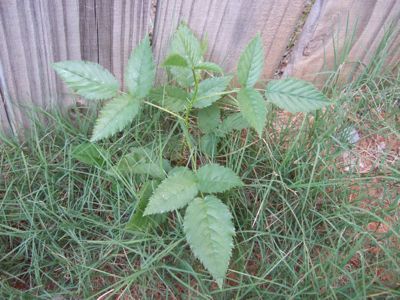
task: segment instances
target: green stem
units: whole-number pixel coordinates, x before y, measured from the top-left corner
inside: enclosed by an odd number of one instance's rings
[[[148,104],[146,105],[152,106],[160,110],[172,115],[173,116],[174,116],[179,119],[184,120],[184,118],[180,116],[180,115],[166,109],[162,107],[148,101],[144,100],[143,103]]]
[[[199,80],[196,75],[195,69],[193,68],[192,67],[192,72],[194,80],[194,89],[192,98],[191,98],[185,113],[184,126],[185,126],[184,135],[189,149],[191,162],[192,164],[192,169],[196,170],[196,161],[194,156],[193,147],[193,146],[190,139],[190,130],[189,132],[190,126],[190,121],[189,119],[191,111],[193,107],[193,105],[196,100],[198,92]]]
[[[191,98],[187,108],[186,110],[185,119],[185,123],[188,130],[189,130],[189,119],[190,113],[192,109],[193,105],[196,100],[198,92],[198,90],[199,82],[194,68],[192,68],[192,72],[194,80],[194,90],[192,98]]]

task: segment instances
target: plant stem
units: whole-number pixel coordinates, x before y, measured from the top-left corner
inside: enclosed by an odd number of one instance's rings
[[[150,102],[145,100],[145,101],[142,102],[148,105],[152,106],[160,110],[172,115],[173,116],[181,120],[185,120],[180,115],[166,109],[162,107]]]
[[[196,99],[197,98],[199,81],[196,75],[195,69],[193,68],[192,67],[192,72],[194,80],[194,90],[193,95],[190,101],[186,110],[185,119],[185,123],[188,130],[189,130],[189,118],[191,110]]]
[[[190,115],[193,105],[196,100],[198,92],[199,79],[197,78],[196,73],[194,68],[192,68],[192,72],[194,80],[194,89],[192,98],[191,98],[185,113],[184,126],[184,135],[187,145],[189,149],[191,162],[192,166],[192,169],[196,170],[196,161],[193,155],[193,147],[192,143],[190,139],[190,130],[189,132],[190,126],[190,121],[189,119]]]

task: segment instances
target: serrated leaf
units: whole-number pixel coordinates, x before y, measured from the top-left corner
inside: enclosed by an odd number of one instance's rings
[[[220,122],[220,111],[219,107],[215,105],[212,105],[202,109],[198,112],[198,118],[197,120],[199,129],[204,133],[208,133],[211,132],[217,128]]]
[[[202,59],[202,50],[201,45],[199,41],[195,36],[191,30],[185,24],[181,24],[173,36],[171,43],[171,49],[170,53],[175,53],[181,55],[188,62],[191,67],[193,67],[200,63]]]
[[[125,78],[125,83],[128,90],[133,96],[139,99],[146,97],[149,93],[154,83],[155,77],[155,66],[152,53],[151,45],[147,36],[133,51],[129,59],[126,71]]]
[[[62,61],[53,64],[53,67],[57,73],[64,81],[68,87],[81,96],[89,100],[100,100],[112,98],[117,95],[119,88],[119,84],[116,78],[107,70],[98,64],[96,63],[84,61]]]
[[[166,85],[168,86],[161,87],[154,89],[150,92],[149,98],[154,102],[165,108],[170,111],[177,113],[185,110],[188,103],[189,95],[186,91],[178,87],[172,86]]]
[[[228,268],[233,246],[233,237],[235,234],[235,229],[232,220],[232,216],[227,206],[214,196],[207,196],[203,199],[197,198],[189,204],[184,217],[184,229],[187,240],[194,254],[211,274],[216,281],[219,287],[222,288],[223,282]]]
[[[222,77],[215,77],[209,78],[200,82],[198,89],[197,97],[195,102],[193,106],[196,108],[203,108],[212,105],[216,101],[222,97],[221,93],[225,91],[231,80],[233,76],[224,76]]]
[[[257,81],[263,69],[264,57],[262,43],[260,35],[257,35],[248,45],[240,57],[238,64],[237,73],[238,79],[240,84],[244,87],[253,87]]]
[[[188,170],[180,171],[173,174],[162,181],[151,197],[145,211],[144,215],[147,215],[166,212],[182,208],[195,198],[198,192],[196,178],[192,171]]]
[[[219,138],[215,133],[211,132],[204,135],[200,138],[200,141],[199,145],[201,152],[211,157],[215,156],[217,153],[217,147],[219,140]]]
[[[79,161],[91,166],[95,166],[100,167],[104,166],[106,164],[106,160],[108,156],[108,153],[103,149],[94,144],[90,143],[82,143],[73,148],[72,153],[71,151],[71,156]]]
[[[169,171],[170,167],[169,161],[165,159],[161,160],[154,155],[151,150],[139,147],[141,148],[133,148],[130,153],[124,155],[117,164],[114,168],[119,172],[123,174],[130,174],[147,175],[152,177],[161,179],[165,178],[167,172]]]
[[[176,54],[170,54],[165,60],[163,64],[163,66],[168,67],[188,67],[188,64],[185,58],[180,55],[175,53]]]
[[[214,193],[223,192],[235,187],[244,185],[239,177],[231,169],[217,164],[208,164],[203,166],[197,171],[196,176],[198,183],[198,188],[200,192],[209,193]]]
[[[168,175],[171,176],[177,174],[186,174],[186,172],[191,171],[186,167],[182,166],[178,166],[173,168],[169,171]]]
[[[210,62],[201,62],[203,63],[199,63],[196,67],[195,65],[195,69],[209,71],[213,72],[220,73],[222,74],[223,72],[222,68],[218,65],[214,63]]]
[[[169,71],[172,75],[173,79],[182,87],[184,88],[188,88],[194,85],[194,79],[192,70],[187,68],[175,67],[171,67],[170,66]],[[201,71],[197,71],[198,74]]]
[[[152,226],[156,226],[166,220],[166,214],[161,214],[154,216],[144,216],[143,214],[146,207],[148,205],[149,199],[158,185],[159,185],[159,181],[153,181],[148,181],[144,183],[138,195],[138,202],[134,211],[129,221],[126,226],[127,229],[138,230],[144,230]]]
[[[263,98],[260,93],[255,90],[251,88],[244,88],[239,91],[238,96],[238,102],[240,110],[246,120],[257,132],[260,137],[265,126],[266,122],[266,116],[267,112],[265,100]]]
[[[188,63],[189,67],[193,67],[200,63],[203,60],[202,55],[202,48],[200,43],[193,33],[191,31],[185,24],[181,24],[178,28],[173,37],[171,42],[170,53],[175,53],[181,55]],[[190,68],[174,67],[170,67],[169,70],[179,85],[186,88],[191,86],[194,84],[194,80],[192,71]]]
[[[222,122],[216,131],[217,134],[221,137],[226,135],[234,130],[241,130],[250,127],[250,124],[244,118],[243,114],[239,112],[240,113],[235,113],[231,114],[225,118],[224,118]]]
[[[130,95],[125,94],[115,98],[107,103],[102,109],[96,122],[91,139],[92,142],[97,141],[104,138],[109,137],[120,131],[132,122],[133,119],[137,114],[139,110],[140,104],[139,100],[134,98]]]
[[[292,78],[277,80],[273,80],[268,83],[265,93],[267,100],[273,103],[282,109],[284,109],[292,113],[301,112],[310,112],[321,108],[331,104],[325,96],[310,83],[305,81]]]

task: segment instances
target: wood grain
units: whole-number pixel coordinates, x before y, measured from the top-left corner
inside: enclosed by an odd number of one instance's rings
[[[120,80],[130,52],[151,29],[150,23],[150,11],[151,1],[145,0],[130,1],[126,0],[34,0],[0,0],[0,40],[4,42],[0,50],[0,60],[2,68],[0,70],[0,88],[3,96],[0,115],[2,126],[6,126],[6,119],[11,121],[11,125],[16,128],[29,126],[28,118],[24,112],[30,112],[29,108],[36,106],[46,108],[68,106],[73,100],[71,93],[56,75],[51,66],[53,62],[64,60],[87,60],[98,62],[115,73]]]
[[[7,106],[11,105],[11,104],[8,100],[9,98],[7,94],[7,90],[4,87],[6,86],[4,74],[1,62],[0,65],[0,131],[2,131],[8,135],[11,134],[15,134],[15,131],[13,127],[13,123],[12,120],[15,120],[12,109]],[[1,26],[0,29],[1,31]]]
[[[80,25],[81,39],[82,59],[97,62],[112,72],[119,80],[123,80],[124,69],[133,48],[143,39],[145,35],[151,33],[151,21],[150,14],[151,0],[138,0],[134,1],[124,0],[113,1],[107,0],[86,0],[80,2]]]
[[[79,23],[81,46],[81,58],[84,60],[90,61],[98,63],[99,61],[99,53],[97,29],[96,6],[96,0],[85,0],[83,1],[79,1]]]
[[[96,0],[97,16],[102,21],[98,23],[99,49],[99,63],[110,69],[119,80],[123,81],[123,76],[128,59],[132,51],[147,34],[151,33],[152,28],[150,14],[151,0],[138,0],[134,1],[128,0],[111,1],[107,0]]]
[[[3,95],[0,93],[0,136],[2,131],[7,135],[13,134],[14,133],[11,126],[7,112],[6,106]],[[0,142],[1,144],[1,140]]]
[[[226,72],[235,71],[239,56],[247,44],[257,33],[261,33],[265,51],[264,79],[272,77],[284,53],[286,46],[304,7],[306,1],[300,0],[273,0],[269,1],[261,0],[250,1],[242,0],[235,1],[223,0],[206,0],[202,1],[188,0],[158,1],[154,27],[153,44],[156,59],[158,63],[162,62],[168,50],[171,36],[181,21],[186,22],[199,38],[205,39],[208,43],[207,59],[222,65]]]
[[[13,0],[0,1],[0,40],[4,41],[0,51],[0,59],[2,66],[2,75],[1,88],[8,115],[12,124],[16,128],[23,126],[27,127],[29,123],[23,111],[28,111],[34,106],[40,106],[44,108],[49,108],[60,104],[60,96],[65,90],[61,82],[50,67],[53,62],[66,59],[80,59],[79,21],[76,17],[78,12],[78,1],[70,0],[45,1]]]
[[[337,1],[317,0],[312,9],[298,41],[294,49],[284,74],[286,76],[293,76],[313,81],[321,85],[329,75],[328,71],[340,69],[340,80],[350,80],[370,62],[387,29],[392,25],[394,30],[392,37],[396,44],[386,46],[390,48],[389,63],[398,62],[400,57],[398,51],[399,40],[398,34],[400,15],[400,1],[394,0],[345,0]]]
[[[50,67],[53,62],[63,60],[88,60],[100,63],[122,80],[127,60],[133,48],[150,32],[153,37],[153,48],[157,63],[162,62],[168,50],[171,37],[181,20],[187,23],[199,37],[208,41],[207,59],[221,64],[226,72],[234,72],[241,52],[256,33],[260,33],[264,44],[265,54],[264,80],[272,77],[285,52],[289,40],[308,0],[235,0],[133,0],[0,0],[0,7],[0,87],[0,124],[7,132],[16,131],[20,127],[28,127],[29,123],[22,109],[37,106],[45,108],[65,106],[73,100],[70,92]],[[327,77],[318,73],[328,70],[339,68],[347,80],[371,60],[387,28],[392,25],[393,33],[384,50],[387,55],[386,64],[393,67],[399,66],[400,54],[400,0],[316,0],[313,6],[286,68],[284,74],[321,82]]]

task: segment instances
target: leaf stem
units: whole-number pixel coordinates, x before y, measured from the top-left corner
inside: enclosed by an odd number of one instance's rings
[[[193,68],[191,68],[194,80],[194,90],[193,95],[190,101],[186,110],[185,119],[185,123],[188,130],[190,126],[189,121],[190,112],[191,112],[193,105],[196,100],[198,92],[199,80],[196,75],[195,69]]]
[[[148,105],[152,106],[158,109],[168,113],[174,116],[183,121],[185,121],[185,119],[181,116],[180,115],[166,109],[162,107],[148,101],[145,100],[142,102]]]
[[[184,135],[189,149],[191,162],[193,171],[194,170],[196,170],[196,158],[195,160],[193,153],[194,155],[192,144],[190,138],[190,130],[189,132],[190,126],[190,121],[189,119],[190,115],[193,105],[196,100],[198,92],[199,80],[196,74],[195,70],[192,66],[192,72],[194,80],[194,89],[192,98],[191,98],[187,108],[186,109],[184,122],[185,128],[185,133]]]

